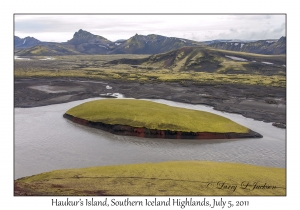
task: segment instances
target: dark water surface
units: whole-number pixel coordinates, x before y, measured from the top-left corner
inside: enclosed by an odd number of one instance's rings
[[[200,110],[212,112],[226,117],[255,131],[263,135],[263,139],[214,140],[182,140],[152,139],[133,137],[115,135],[107,132],[75,124],[63,118],[63,114],[72,107],[87,101],[96,99],[89,99],[79,101],[33,108],[15,108],[15,120],[14,159],[15,179],[39,173],[58,169],[87,167],[94,166],[128,164],[132,163],[155,162],[182,160],[206,160],[228,162],[237,162],[258,165],[284,168],[286,163],[285,159],[286,143],[285,130],[277,128],[268,123],[257,121],[235,114],[226,113],[214,110],[210,107],[199,105],[193,105],[163,100],[151,100],[158,102],[180,107]]]

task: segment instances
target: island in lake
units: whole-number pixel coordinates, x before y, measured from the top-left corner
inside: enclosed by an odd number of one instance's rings
[[[63,116],[68,119],[76,123],[110,132],[114,134],[153,138],[186,139],[221,139],[244,138],[261,138],[262,135],[232,121],[224,117],[207,112],[170,106],[145,100],[129,99],[102,99],[84,103],[68,110]]]

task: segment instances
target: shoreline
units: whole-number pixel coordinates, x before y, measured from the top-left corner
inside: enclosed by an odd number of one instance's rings
[[[92,101],[95,99],[87,99],[85,100],[76,101],[50,106],[44,106],[30,109],[20,108],[15,108],[15,117],[16,131],[15,129],[16,164],[19,166],[15,172],[15,178],[17,178],[52,170],[73,167],[79,168],[96,165],[132,164],[141,162],[154,162],[178,160],[194,160],[196,159],[216,161],[235,162],[270,167],[276,167],[283,168],[286,166],[285,159],[285,147],[286,141],[285,130],[276,128],[269,123],[246,118],[240,115],[223,113],[213,110],[212,107],[185,104],[161,100],[155,100],[153,101],[172,106],[211,112],[230,119],[263,135],[261,139],[252,138],[237,139],[201,140],[142,138],[131,136],[125,136],[115,135],[108,132],[80,125],[63,118],[64,113],[71,108],[86,102]],[[40,141],[39,134],[35,137],[31,137],[32,133],[39,133],[43,136],[54,130],[51,141]],[[36,142],[39,144],[35,148],[24,146],[23,141],[28,142]],[[24,158],[30,160],[29,167],[22,165]],[[44,158],[51,159],[51,165],[45,165],[43,161]],[[66,151],[65,159],[61,162],[61,156],[55,154],[64,154]],[[65,145],[72,145],[72,151],[68,151]],[[38,124],[34,116],[42,116]],[[24,150],[29,151],[23,156]],[[45,148],[52,148],[50,151]],[[117,158],[114,154],[119,154]],[[51,166],[55,162],[55,167]],[[33,157],[39,157],[35,160]],[[69,163],[69,160],[75,160]]]
[[[253,85],[226,85],[197,84],[190,82],[183,84],[172,82],[148,83],[144,83],[116,80],[109,81],[104,79],[100,81],[83,78],[22,78],[15,78],[14,87],[14,107],[25,108],[64,103],[77,100],[98,97],[116,98],[111,94],[116,93],[124,94],[126,98],[147,99],[162,99],[191,104],[198,104],[212,106],[216,110],[231,113],[241,114],[245,117],[266,122],[273,122],[275,126],[285,128],[286,120],[286,88],[269,87]]]

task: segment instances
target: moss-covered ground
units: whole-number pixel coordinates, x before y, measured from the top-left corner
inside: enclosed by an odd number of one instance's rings
[[[115,195],[130,195],[134,196],[147,195],[153,195],[157,196],[164,195],[178,195],[185,196],[210,195],[286,195],[286,174],[285,169],[256,166],[244,164],[195,161],[181,161],[175,162],[151,163],[95,167],[79,169],[66,169],[53,171],[19,179],[15,181],[15,195]]]
[[[114,125],[116,124],[127,125],[135,127],[143,127],[151,129],[178,131],[193,132],[206,132],[227,133],[231,132],[240,133],[248,133],[249,129],[221,116],[207,112],[169,106],[164,104],[144,100],[130,99],[101,99],[103,100],[98,100],[87,102],[72,108],[65,113],[83,119],[95,122],[100,122]]]

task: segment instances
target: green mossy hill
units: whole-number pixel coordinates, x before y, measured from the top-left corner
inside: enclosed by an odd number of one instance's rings
[[[63,195],[67,196],[72,195],[80,196],[85,195],[95,196],[100,195],[115,195],[138,196],[147,195],[152,196],[171,195],[184,196],[211,195],[286,195],[286,170],[282,168],[274,168],[232,163],[225,163],[198,161],[181,161],[179,162],[149,163],[112,166],[104,166],[88,168],[59,170],[53,171],[19,179],[15,181],[15,195],[49,195],[56,196]]]
[[[179,72],[193,73],[197,72],[210,73],[216,73],[225,75],[230,74],[255,75],[265,75],[269,76],[276,75],[285,75],[286,69],[286,55],[266,55],[243,52],[238,52],[199,46],[197,47],[185,47],[164,53],[155,54],[143,59],[128,59],[114,60],[107,62],[107,65],[114,65],[116,66],[122,64],[133,65],[140,68],[150,67],[153,69],[167,69],[172,71],[172,73]],[[262,62],[270,63],[269,65]]]
[[[128,125],[134,127],[143,127],[151,129],[192,132],[205,132],[228,133],[232,132],[237,133],[248,133],[249,129],[221,116],[207,112],[175,107],[150,101],[133,99],[103,99],[84,103],[70,109],[65,113],[75,117],[94,122],[100,122],[113,125],[117,124],[124,125]]]
[[[70,45],[64,45],[59,43],[55,43],[53,44],[39,45],[29,48],[24,49],[17,52],[16,55],[21,56],[47,56],[66,55],[64,54],[73,55],[77,55],[81,53],[77,51]]]

